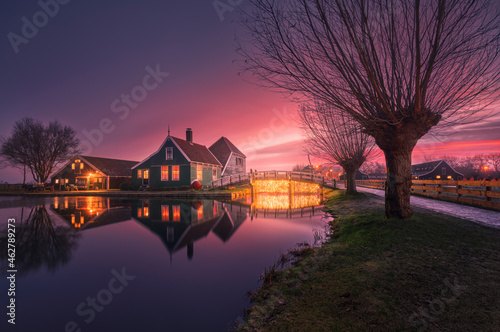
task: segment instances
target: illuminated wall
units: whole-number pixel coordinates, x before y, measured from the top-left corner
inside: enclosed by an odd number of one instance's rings
[[[254,191],[256,194],[261,193],[279,193],[288,194],[290,189],[290,180],[257,180],[253,182],[254,187]],[[291,181],[291,190],[292,194],[295,193],[312,194],[316,194],[320,192],[320,184],[302,182],[296,181]]]

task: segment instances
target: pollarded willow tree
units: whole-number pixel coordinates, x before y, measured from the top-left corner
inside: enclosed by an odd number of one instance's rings
[[[351,116],[363,127],[363,131],[373,137],[385,156],[388,175],[386,189],[386,217],[409,218],[412,214],[410,203],[411,179],[411,154],[418,140],[436,125],[448,125],[470,121],[487,109],[498,97],[500,78],[500,34],[499,5],[490,0],[410,0],[406,1],[386,0],[251,0],[252,6],[243,15],[244,32],[237,50],[243,57],[245,69],[254,74],[262,85],[289,93],[297,99],[320,100]]]
[[[316,103],[312,106],[306,105],[302,105],[299,111],[300,120],[305,136],[305,149],[308,154],[341,166],[344,170],[346,182],[346,194],[354,194],[357,192],[355,178],[357,171],[361,166],[374,152],[373,148],[375,146],[373,138],[362,132],[359,124],[348,115],[344,113],[340,113],[330,106],[323,103]]]

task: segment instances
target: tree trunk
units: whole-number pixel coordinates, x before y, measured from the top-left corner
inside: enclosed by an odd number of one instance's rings
[[[26,183],[26,165],[23,165],[23,187]]]
[[[413,213],[410,202],[411,187],[412,183],[411,162],[411,156],[414,144],[410,147],[401,147],[398,149],[384,151],[387,170],[387,178],[385,186],[385,218],[391,218],[395,217],[405,219],[411,217]]]
[[[345,169],[345,173],[346,193],[348,195],[352,195],[357,193],[355,178],[356,172],[358,170],[355,170]]]

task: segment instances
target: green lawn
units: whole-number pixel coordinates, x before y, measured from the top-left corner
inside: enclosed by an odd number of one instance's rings
[[[251,296],[255,304],[248,313],[248,323],[241,330],[288,331],[400,331],[405,330],[454,331],[498,331],[500,324],[500,230],[488,228],[463,220],[438,214],[417,211],[410,220],[383,220],[383,206],[372,197],[361,194],[353,198],[348,198],[339,191],[332,191],[325,207],[336,217],[331,224],[333,233],[328,241],[320,248],[306,251],[291,268],[284,271],[268,270],[263,285],[259,291]]]

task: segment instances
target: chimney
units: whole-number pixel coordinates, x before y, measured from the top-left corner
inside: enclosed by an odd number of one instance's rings
[[[193,143],[193,133],[191,128],[187,128],[186,131],[186,141],[191,142],[189,143]]]

